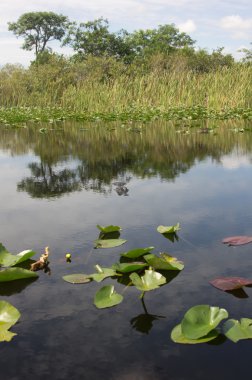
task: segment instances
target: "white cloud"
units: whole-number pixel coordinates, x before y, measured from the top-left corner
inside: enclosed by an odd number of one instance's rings
[[[232,16],[227,16],[222,18],[220,22],[220,26],[224,29],[237,30],[248,30],[252,29],[252,18],[249,18],[245,19],[238,15],[230,15]]]
[[[222,29],[226,30],[231,32],[231,36],[232,38],[238,40],[245,39],[250,39],[251,34],[252,30],[252,18],[244,18],[238,15],[229,15],[231,16],[226,16],[221,19],[219,24]]]
[[[194,32],[197,28],[195,22],[192,20],[190,19],[185,22],[178,25],[178,27],[181,32],[190,33]]]
[[[241,167],[246,167],[251,166],[251,164],[250,159],[245,156],[237,157],[233,156],[223,156],[221,160],[221,162],[224,168],[229,170],[233,170],[238,169]]]

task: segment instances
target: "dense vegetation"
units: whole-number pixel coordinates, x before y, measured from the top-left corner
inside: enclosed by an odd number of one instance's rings
[[[17,65],[6,65],[0,71],[0,107],[61,107],[77,113],[81,112],[90,115],[96,113],[132,113],[136,110],[155,111],[158,116],[167,109],[177,107],[191,107],[200,106],[208,109],[225,110],[238,107],[244,109],[251,107],[252,92],[250,84],[252,75],[251,52],[247,49],[244,62],[236,62],[230,54],[225,54],[222,47],[210,53],[203,49],[195,49],[195,43],[187,33],[182,33],[173,25],[161,25],[151,30],[139,30],[132,33],[122,30],[117,33],[110,32],[108,21],[101,18],[90,22],[77,24],[68,21],[67,17],[49,12],[32,12],[21,16],[17,22],[9,24],[9,29],[25,40],[23,49],[35,51],[35,59],[27,69]],[[72,46],[74,54],[69,58],[55,53],[46,44],[53,39],[60,40],[63,45]]]

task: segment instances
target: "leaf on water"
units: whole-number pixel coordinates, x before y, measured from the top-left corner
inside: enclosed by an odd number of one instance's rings
[[[90,282],[91,280],[90,276],[85,274],[79,273],[81,274],[74,274],[66,275],[62,277],[64,281],[74,284],[82,284]]]
[[[100,308],[105,308],[112,307],[122,302],[123,298],[123,296],[119,294],[114,290],[114,286],[112,285],[108,285],[103,287],[96,293],[94,300],[94,303],[97,308],[102,309]]]
[[[8,268],[1,271],[0,272],[0,282],[14,281],[15,280],[33,278],[38,277],[37,273],[36,273],[32,271],[16,267],[18,268]]]
[[[150,246],[152,247],[140,248],[134,249],[126,252],[122,254],[121,255],[121,256],[134,259],[142,256],[147,253],[148,253],[154,249],[154,247]]]
[[[176,231],[180,230],[180,225],[178,222],[176,225],[170,226],[165,226],[161,225],[157,227],[157,231],[162,234],[168,234],[178,232]]]
[[[8,331],[10,327],[11,327],[19,320],[20,316],[18,309],[17,309],[9,303],[5,301],[0,301],[0,342],[5,341],[10,341],[16,334],[9,331]]]
[[[104,234],[109,233],[120,231],[123,229],[119,226],[115,226],[113,225],[105,226],[97,225],[97,227],[100,231],[104,233]]]
[[[230,291],[242,288],[244,286],[252,285],[252,280],[239,277],[220,277],[210,281],[210,284],[219,289],[225,291]]]
[[[102,281],[106,278],[109,277],[116,276],[117,274],[115,270],[111,268],[100,267],[99,265],[95,265],[95,269],[97,270],[97,273],[91,274],[88,276],[97,282],[101,282]]]
[[[162,285],[166,283],[166,281],[165,277],[160,274],[159,272],[155,272],[155,271],[151,269],[149,270],[145,270],[145,274],[144,275],[140,277],[137,273],[133,273],[129,276],[133,284],[140,290],[146,292],[144,291],[149,291],[158,288]]]
[[[230,319],[225,322],[223,326],[223,331],[226,337],[236,343],[240,340],[247,339],[252,339],[252,319],[245,318],[241,318],[240,323],[238,320]]]
[[[206,335],[197,339],[190,339],[183,335],[181,327],[181,324],[180,324],[176,326],[175,326],[172,331],[171,334],[171,338],[173,342],[183,344],[196,344],[208,342],[216,338],[219,334],[217,330],[212,330]]]
[[[27,260],[36,254],[36,253],[31,250],[27,250],[23,251],[16,255],[12,255],[11,253],[7,251],[5,247],[0,243],[0,266],[2,266],[7,267],[16,265],[22,262]]]
[[[111,248],[119,246],[125,243],[128,240],[120,239],[98,239],[94,241],[95,245],[95,248]]]
[[[142,262],[131,262],[129,263],[116,263],[112,265],[112,268],[118,272],[125,273],[134,272],[142,269],[146,267],[148,265]]]
[[[233,236],[231,237],[223,238],[222,243],[226,244],[230,246],[237,246],[247,244],[252,242],[252,237],[250,236]]]
[[[153,254],[145,255],[144,258],[149,265],[155,269],[160,270],[181,270],[185,267],[182,261],[178,261],[177,258],[171,256],[165,253],[160,253],[161,257],[159,257]]]
[[[203,337],[209,333],[209,332],[217,327],[221,320],[228,318],[228,312],[224,309],[207,305],[196,305],[188,310],[185,314],[183,319],[181,323],[182,334],[187,338],[192,339],[197,339]]]

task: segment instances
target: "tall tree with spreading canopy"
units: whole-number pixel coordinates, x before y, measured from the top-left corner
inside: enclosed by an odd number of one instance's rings
[[[176,28],[174,24],[166,24],[164,25],[159,25],[157,29],[138,30],[129,35],[126,39],[129,44],[134,51],[138,55],[149,55],[158,53],[169,54],[179,49],[193,46],[195,42],[189,35],[183,32],[180,32],[178,28]]]
[[[8,29],[14,33],[18,37],[24,37],[24,43],[22,47],[25,50],[32,51],[34,48],[36,58],[41,54],[48,50],[47,43],[53,40],[61,40],[64,36],[69,23],[68,17],[58,14],[51,12],[31,12],[22,14],[16,22],[8,22],[9,27]]]
[[[107,56],[124,59],[126,57],[130,57],[132,52],[130,46],[126,41],[127,31],[123,30],[116,33],[111,33],[109,30],[109,23],[107,19],[99,18],[93,21],[89,21],[85,23],[80,23],[78,26],[76,23],[72,23],[68,30],[68,34],[63,43],[65,45],[71,46],[79,58],[83,58],[89,55],[97,57]]]

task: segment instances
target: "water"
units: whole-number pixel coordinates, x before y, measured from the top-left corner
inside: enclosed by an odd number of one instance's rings
[[[10,343],[0,343],[1,380],[52,379],[63,380],[96,379],[145,380],[232,379],[249,374],[251,341],[241,341],[236,344],[224,339],[212,344],[190,345],[177,345],[170,340],[170,332],[191,306],[199,304],[208,304],[227,308],[230,318],[252,317],[251,308],[252,288],[246,288],[242,298],[219,291],[210,285],[208,281],[221,276],[237,276],[251,278],[251,245],[228,247],[220,243],[224,237],[235,235],[251,235],[252,225],[252,135],[250,131],[238,132],[239,128],[251,128],[250,123],[215,122],[213,133],[199,133],[200,124],[193,127],[158,122],[148,125],[109,126],[102,124],[87,125],[68,123],[50,126],[45,134],[39,133],[39,127],[32,125],[25,129],[0,129],[0,161],[1,175],[0,198],[0,220],[1,242],[14,254],[30,247],[40,254],[48,244],[51,251],[50,265],[51,275],[39,272],[39,279],[33,282],[21,281],[0,285],[0,297],[19,309],[22,315],[19,323],[11,329],[18,334]],[[128,288],[112,279],[106,279],[102,284],[72,285],[63,281],[61,276],[72,273],[93,273],[95,264],[109,266],[119,260],[119,253],[138,247],[145,247],[155,245],[155,252],[167,252],[185,262],[185,269],[168,284],[147,294],[143,305],[139,298],[140,292],[132,287]],[[109,250],[93,249],[93,242],[98,236],[97,224],[105,225],[113,224],[122,226],[121,238],[128,239],[124,246]],[[114,284],[117,291],[124,294],[124,301],[115,308],[99,310],[92,303],[97,289],[106,284]],[[158,225],[172,225],[178,222],[182,225],[178,241],[171,242],[156,231]],[[68,265],[65,260],[65,252],[72,252],[72,262]]]

